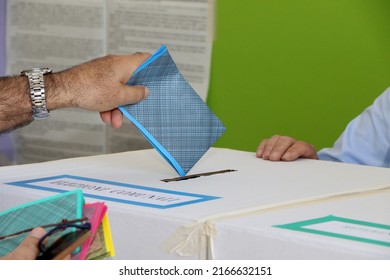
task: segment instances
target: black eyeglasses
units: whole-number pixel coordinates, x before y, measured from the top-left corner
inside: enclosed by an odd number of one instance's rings
[[[52,259],[62,259],[66,256],[74,251],[78,247],[83,243],[90,237],[90,233],[91,225],[86,218],[81,219],[69,221],[64,220],[46,233],[38,242],[38,247],[41,254],[36,258],[39,259],[45,260]],[[53,242],[48,246],[45,245],[51,237],[55,238],[54,242]],[[70,229],[71,231],[61,235],[62,236],[56,238],[57,234],[65,231]]]
[[[61,222],[57,223],[42,225],[26,229],[10,234],[2,236],[0,236],[0,240],[5,240],[10,239],[23,234],[32,231],[34,228],[39,227],[46,228],[57,227],[66,224],[85,223],[88,221],[88,218],[84,217],[83,218],[71,220],[65,219],[64,218]]]

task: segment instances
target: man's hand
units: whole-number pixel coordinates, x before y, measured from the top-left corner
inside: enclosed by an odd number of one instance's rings
[[[270,138],[262,140],[257,149],[256,156],[263,159],[267,160],[276,161],[292,161],[297,159],[301,157],[311,159],[318,159],[317,153],[313,145],[302,141],[298,141],[291,137],[275,135]]]
[[[122,114],[116,107],[123,105],[137,103],[148,96],[149,90],[144,86],[127,86],[126,83],[130,78],[136,69],[146,60],[151,56],[147,53],[136,53],[131,55],[108,55],[79,65],[64,71],[50,75],[45,76],[45,81],[47,85],[47,100],[48,110],[67,107],[76,107],[92,111],[100,112],[101,117],[104,122],[108,123],[117,128],[122,125]]]

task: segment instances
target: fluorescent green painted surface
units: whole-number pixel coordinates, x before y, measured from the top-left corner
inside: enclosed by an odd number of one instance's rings
[[[349,121],[375,100],[376,97],[390,85],[390,1],[383,0],[218,0],[216,37],[214,43],[209,96],[207,102],[227,127],[227,131],[215,145],[254,152],[260,140],[275,134],[288,135],[311,142],[318,148],[332,145]]]

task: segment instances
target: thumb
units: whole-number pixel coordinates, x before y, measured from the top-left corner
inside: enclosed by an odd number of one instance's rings
[[[43,228],[39,227],[34,229],[33,229],[28,236],[24,239],[20,245],[16,248],[6,257],[7,259],[16,260],[35,260],[39,253],[38,245],[40,238],[44,236],[46,232]]]
[[[149,89],[147,87],[139,85],[135,86],[121,85],[121,87],[119,91],[119,96],[117,99],[120,104],[117,104],[118,106],[123,105],[138,103],[138,102],[147,97],[148,97],[149,93]]]

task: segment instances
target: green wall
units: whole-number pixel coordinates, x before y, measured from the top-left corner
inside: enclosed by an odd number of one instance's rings
[[[288,135],[310,142],[318,148],[331,146],[350,120],[357,115],[390,85],[390,1],[385,0],[217,0],[216,11],[216,34],[213,50],[210,89],[207,103],[226,125],[227,131],[217,142],[215,146],[251,151],[255,151],[260,140],[275,134]]]

